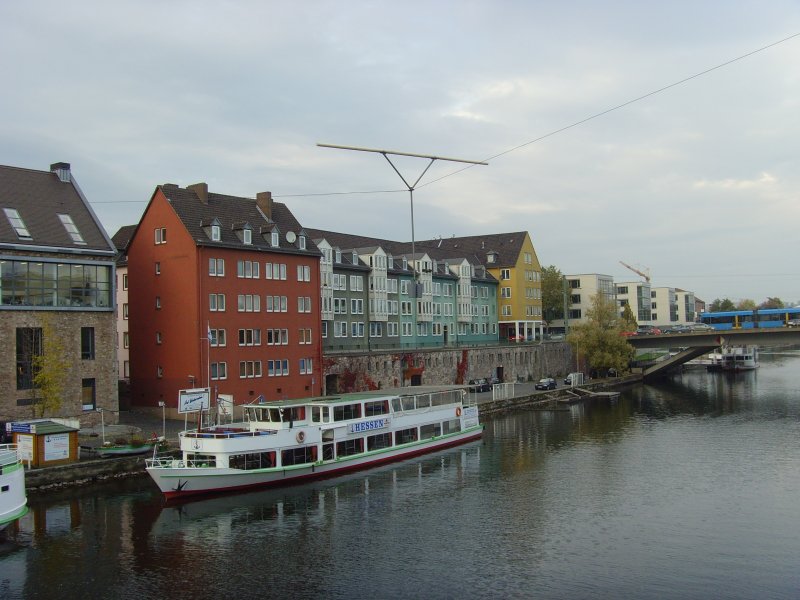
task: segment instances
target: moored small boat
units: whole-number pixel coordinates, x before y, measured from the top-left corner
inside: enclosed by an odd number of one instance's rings
[[[180,433],[181,458],[157,457],[146,460],[147,471],[167,499],[288,484],[309,479],[327,477],[403,459],[457,445],[480,438],[483,430],[476,405],[470,405],[463,389],[401,394],[358,393],[339,396],[287,401],[251,403],[243,406],[244,421],[189,430]]]
[[[20,459],[16,444],[0,444],[0,531],[4,530],[7,526],[26,514],[28,509],[25,487],[24,467]]]

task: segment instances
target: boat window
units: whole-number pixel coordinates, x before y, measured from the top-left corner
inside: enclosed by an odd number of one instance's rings
[[[229,463],[230,468],[246,470],[270,468],[275,466],[275,458],[276,454],[273,450],[269,452],[240,454],[230,456]]]
[[[268,411],[268,421],[277,423],[281,422],[280,414],[282,409],[276,408],[269,408]]]
[[[402,406],[400,397],[396,397],[391,399],[393,411],[396,412],[401,412],[402,410]]]
[[[433,437],[441,435],[441,423],[435,423],[433,424],[428,424],[420,426],[420,439],[429,439]]]
[[[214,455],[195,453],[187,453],[187,462],[188,466],[193,467],[205,468],[206,467],[216,467],[216,456]]]
[[[410,429],[399,430],[395,432],[395,443],[398,445],[407,443],[417,441],[418,437],[418,433],[417,428],[408,428]]]
[[[334,421],[340,421],[352,419],[356,419],[361,417],[361,403],[357,403],[355,404],[339,405],[334,407]]]
[[[288,466],[316,462],[317,449],[316,445],[289,449],[281,451],[281,465],[284,467]]]
[[[405,396],[401,398],[402,402],[402,409],[406,411],[414,410],[415,407],[414,398],[413,396]]]
[[[321,422],[321,417],[322,407],[318,406],[311,406],[311,419],[313,423],[317,423]]]
[[[364,438],[350,439],[336,443],[336,451],[337,457],[342,457],[362,453],[364,446]]]
[[[382,401],[377,401],[365,402],[364,406],[365,412],[366,417],[376,416],[384,414],[389,414],[389,404],[387,399]]]
[[[382,434],[373,435],[367,437],[367,449],[370,451],[391,447],[392,445],[392,437],[391,433],[384,433]]]
[[[421,395],[415,397],[416,401],[416,408],[425,408],[431,406],[431,395]]]
[[[443,424],[443,433],[447,434],[459,432],[461,431],[461,423],[460,419],[452,419],[454,420],[445,421]]]

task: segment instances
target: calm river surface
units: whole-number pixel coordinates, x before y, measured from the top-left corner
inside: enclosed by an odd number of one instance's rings
[[[484,439],[467,446],[352,476],[287,489],[247,494],[166,507],[148,478],[30,499],[32,509],[0,547],[0,598],[374,598],[748,598],[800,598],[800,352],[763,355],[760,370],[735,376],[696,370],[655,385],[630,388],[616,403],[582,404],[563,412],[520,411],[488,421]]]

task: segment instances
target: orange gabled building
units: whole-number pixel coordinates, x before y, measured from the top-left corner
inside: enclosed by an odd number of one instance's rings
[[[206,183],[181,188],[169,183],[157,187],[127,247],[128,275],[128,306],[119,307],[129,324],[131,403],[133,407],[158,407],[163,400],[169,415],[176,416],[179,390],[210,386],[212,401],[220,395],[232,396],[237,406],[262,397],[268,401],[321,395],[321,326],[319,265],[321,254],[284,203],[273,202],[270,192],[259,193],[255,199],[209,193]]]

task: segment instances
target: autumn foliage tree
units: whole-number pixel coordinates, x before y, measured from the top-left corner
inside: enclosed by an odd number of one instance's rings
[[[53,325],[51,317],[46,313],[42,313],[41,324],[43,344],[43,352],[32,357],[34,396],[32,405],[34,416],[40,418],[50,414],[55,414],[61,407],[66,381],[70,366],[65,356],[64,344]]]
[[[618,315],[616,303],[603,294],[597,293],[591,299],[591,306],[587,311],[587,321],[574,326],[567,337],[567,341],[571,344],[575,352],[585,359],[592,368],[602,371],[606,371],[612,368],[619,372],[626,370],[634,353],[634,349],[623,335],[623,321]]]

